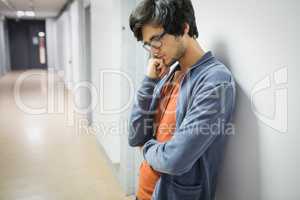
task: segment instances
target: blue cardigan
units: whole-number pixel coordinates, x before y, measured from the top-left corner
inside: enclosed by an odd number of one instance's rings
[[[176,118],[176,129],[171,140],[160,144],[153,136],[155,126],[154,121],[154,117],[156,110],[162,87],[172,72],[161,80],[145,77],[140,88],[137,92],[136,98],[131,113],[129,124],[129,145],[134,147],[139,146],[143,146],[143,154],[144,158],[151,167],[162,174],[156,185],[152,198],[154,200],[210,200],[214,199],[216,187],[216,182],[220,164],[223,156],[224,147],[227,136],[234,134],[234,126],[232,123],[232,115],[234,110],[235,100],[235,85],[233,77],[230,71],[219,61],[213,56],[211,52],[207,52],[199,61],[188,70],[183,79],[180,86],[180,92],[177,99]]]

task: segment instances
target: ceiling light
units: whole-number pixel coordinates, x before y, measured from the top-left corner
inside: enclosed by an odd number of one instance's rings
[[[33,11],[25,11],[25,15],[29,17],[34,17],[35,16],[35,12]]]
[[[23,17],[25,14],[25,12],[23,11],[17,11],[16,14],[18,17]]]

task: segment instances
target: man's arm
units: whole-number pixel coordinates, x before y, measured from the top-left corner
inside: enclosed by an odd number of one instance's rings
[[[151,102],[152,102],[154,89],[159,80],[160,79],[154,79],[146,76],[144,79],[140,88],[137,92],[136,98],[133,106],[130,118],[129,127],[129,138],[128,136],[129,145],[135,147],[144,145],[144,143],[152,138],[153,132],[153,115],[154,114],[149,111]]]
[[[229,116],[230,118],[233,109],[234,97],[234,86],[230,82],[219,84],[209,85],[196,89],[193,99],[192,104],[188,110],[186,115],[179,129],[174,132],[174,135],[170,141],[163,143],[159,143],[155,140],[150,140],[144,145],[143,152],[145,160],[157,171],[163,173],[174,175],[180,175],[190,170],[196,161],[200,158],[213,142],[216,137],[221,137],[223,133],[220,131],[214,131],[213,127],[220,122],[225,121]]]
[[[139,146],[143,146],[146,142],[152,138],[153,134],[153,124],[154,112],[150,112],[150,106],[153,99],[153,92],[155,87],[160,80],[166,73],[170,69],[164,65],[162,60],[153,57],[148,60],[147,77],[146,75],[144,79],[140,88],[137,92],[136,98],[133,106],[130,118],[129,125],[129,137],[128,139],[129,145],[134,147]]]

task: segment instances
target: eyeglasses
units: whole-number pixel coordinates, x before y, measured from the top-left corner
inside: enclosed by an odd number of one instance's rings
[[[162,45],[161,39],[163,38],[166,33],[166,31],[164,31],[164,32],[157,36],[151,39],[150,43],[145,42],[143,45],[143,49],[144,48],[148,51],[150,52],[151,50],[151,48],[155,48],[157,49],[161,47]]]

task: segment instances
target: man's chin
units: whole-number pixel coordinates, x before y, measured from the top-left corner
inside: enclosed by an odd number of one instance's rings
[[[170,67],[178,61],[174,59],[172,59],[172,60],[166,63],[165,65],[168,67]]]

